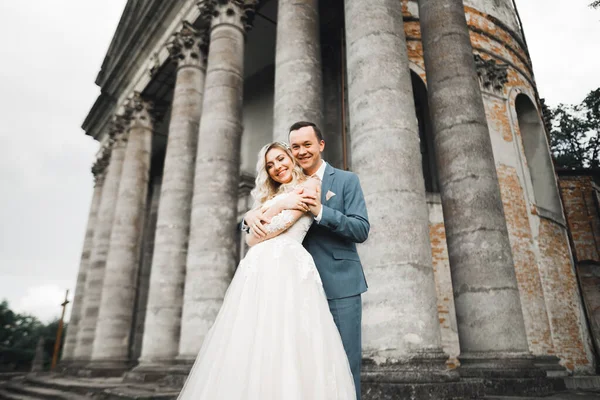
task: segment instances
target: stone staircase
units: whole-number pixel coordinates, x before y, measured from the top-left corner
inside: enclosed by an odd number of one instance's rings
[[[44,399],[61,400],[95,399],[102,400],[173,400],[177,398],[178,390],[155,384],[136,384],[124,383],[122,378],[77,378],[51,374],[41,374],[35,375],[31,374],[13,378],[9,380],[0,382],[0,399],[13,400],[40,400]]]
[[[46,373],[42,374],[25,374],[0,377],[0,399],[11,400],[41,400],[45,399],[60,400],[96,399],[101,400],[176,400],[179,390],[172,387],[154,383],[138,383],[129,381],[122,378],[89,378],[73,377],[56,374]],[[555,400],[600,400],[600,376],[564,377],[564,382],[568,391],[560,392],[545,398]],[[518,400],[535,399],[535,397],[520,397],[486,396],[485,400]]]

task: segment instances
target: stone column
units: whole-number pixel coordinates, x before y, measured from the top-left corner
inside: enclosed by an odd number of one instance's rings
[[[194,361],[204,338],[219,310],[225,293],[230,282],[236,261],[236,225],[239,175],[244,65],[244,37],[253,13],[254,1],[231,0],[227,1],[200,1],[201,14],[211,19],[210,45],[208,58],[205,91],[196,162],[184,298],[182,325],[178,358],[183,361]]]
[[[138,370],[172,363],[178,355],[186,261],[194,178],[194,169],[204,88],[207,41],[206,32],[197,32],[190,24],[185,24],[182,30],[176,34],[169,46],[171,57],[178,63],[161,192],[150,281],[150,289],[144,331],[142,353]]]
[[[151,169],[151,175],[149,187],[148,205],[146,210],[145,223],[142,244],[140,266],[138,273],[138,278],[136,298],[134,308],[134,319],[132,331],[132,339],[130,355],[132,360],[137,360],[141,357],[146,317],[150,287],[150,281],[155,239],[162,178],[162,169],[153,165]],[[154,172],[155,166],[157,170],[161,170],[160,174]]]
[[[488,127],[462,0],[418,0],[431,115],[434,127],[434,143],[439,171],[439,180],[453,285],[461,353],[462,373],[466,376],[481,376],[488,370],[496,376],[506,368],[517,369],[529,366],[528,347],[515,272]],[[524,371],[519,377],[528,376]]]
[[[383,383],[436,382],[458,378],[445,370],[446,355],[442,351],[429,232],[429,222],[419,143],[419,137],[401,9],[397,0],[345,0],[349,109],[353,167],[360,178],[369,212],[371,231],[368,241],[359,248],[371,289],[364,297],[363,340],[363,355],[367,360],[362,377],[368,392],[387,398],[402,398],[415,395],[407,385],[387,385]],[[437,399],[444,397],[431,388]]]
[[[94,233],[97,226],[97,219],[107,167],[110,161],[110,151],[109,147],[104,147],[101,156],[92,167],[92,173],[95,179],[95,183],[93,195],[89,213],[86,231],[80,263],[72,309],[64,344],[62,355],[61,363],[69,362],[73,360],[77,343],[77,337],[80,325],[82,315],[85,292],[85,288],[90,262],[90,257],[93,246]]]
[[[112,123],[110,134],[112,138],[110,162],[107,169],[102,191],[102,197],[98,212],[96,226],[94,230],[93,248],[91,252],[89,269],[86,279],[82,314],[77,334],[77,343],[73,357],[77,361],[87,361],[91,358],[100,301],[104,279],[105,267],[118,193],[127,139],[124,129],[125,122],[122,116],[116,116]]]
[[[275,71],[274,115],[274,126],[273,139],[288,142],[288,129],[294,122],[302,120],[311,121],[322,127],[323,112],[321,52],[319,26],[318,0],[278,0],[278,10]]]
[[[128,140],[115,212],[115,218],[111,234],[98,320],[92,354],[92,363],[90,367],[94,369],[105,369],[117,372],[130,367],[128,358],[139,262],[140,248],[147,198],[152,145],[152,119],[150,115],[150,105],[141,98],[140,94],[136,93],[126,106],[126,113],[130,121],[128,135]]]

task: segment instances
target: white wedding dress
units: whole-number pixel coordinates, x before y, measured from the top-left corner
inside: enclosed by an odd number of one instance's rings
[[[311,255],[302,247],[302,242],[313,221],[312,216],[304,215],[287,230],[278,236],[253,246],[241,262],[229,287],[218,315],[206,338],[178,399],[189,400],[356,400],[356,395],[351,372],[339,333],[332,317],[320,278]],[[291,222],[291,211],[284,211],[272,219],[270,226],[275,229]],[[286,194],[282,194],[264,204],[267,207]]]

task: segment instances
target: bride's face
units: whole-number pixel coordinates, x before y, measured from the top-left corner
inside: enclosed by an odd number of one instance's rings
[[[265,156],[265,164],[267,172],[271,179],[279,183],[289,183],[292,179],[292,171],[294,167],[294,164],[292,160],[285,151],[276,147],[268,151]]]

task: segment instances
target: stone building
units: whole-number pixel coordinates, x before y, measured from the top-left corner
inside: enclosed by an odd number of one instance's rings
[[[596,353],[596,363],[600,362],[599,356],[600,352],[600,171],[591,169],[569,170],[558,169],[560,191],[568,226],[569,236],[573,253],[574,262],[584,305]]]
[[[96,81],[102,92],[82,126],[101,145],[94,168],[95,188],[62,364],[92,374],[137,374],[147,380],[188,371],[214,318],[244,248],[237,225],[249,205],[258,148],[274,139],[286,139],[288,125],[297,120],[312,120],[324,129],[326,144],[325,159],[334,166],[356,172],[361,180],[372,224],[370,239],[359,248],[370,288],[363,301],[364,380],[372,393],[386,393],[386,381],[405,386],[444,382],[458,390],[464,379],[479,377],[538,379],[544,373],[593,374],[594,354],[577,283],[567,230],[542,119],[532,66],[516,8],[512,0],[330,0],[129,0]]]

